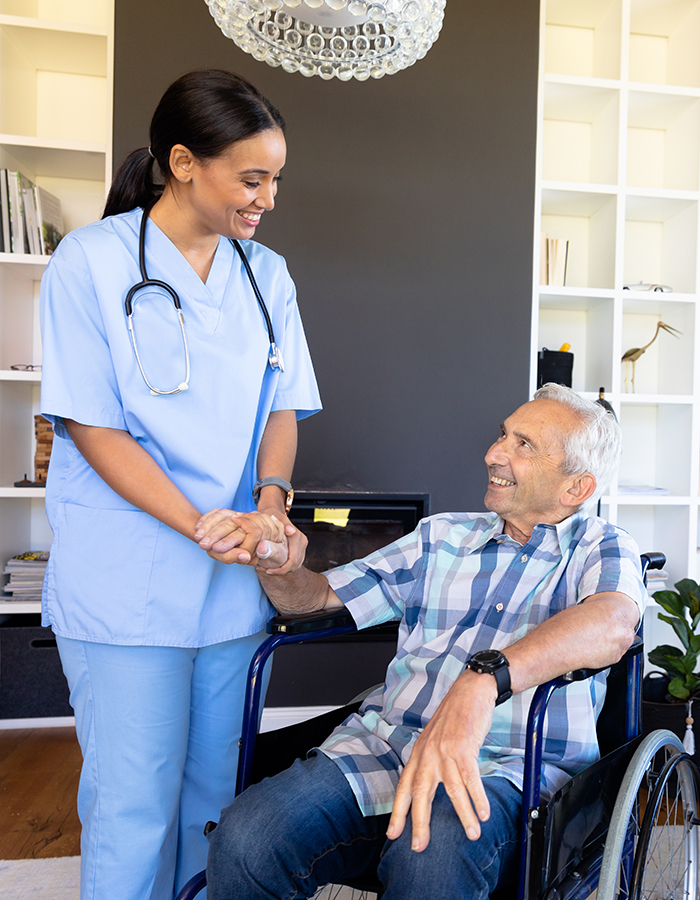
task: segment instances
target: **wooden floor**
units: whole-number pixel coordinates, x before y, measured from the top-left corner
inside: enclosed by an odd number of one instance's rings
[[[81,761],[81,756],[73,728],[45,728],[37,729],[0,730],[0,858],[5,860],[73,856],[80,853],[80,828],[76,806],[76,799]]]

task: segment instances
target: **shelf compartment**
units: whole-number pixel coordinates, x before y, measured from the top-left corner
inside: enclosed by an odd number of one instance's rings
[[[107,91],[107,37],[99,34],[67,31],[61,28],[37,27],[4,23],[0,19],[0,51],[3,61],[0,85],[0,131],[4,133],[73,141],[103,142],[106,131],[108,102]],[[83,115],[86,108],[92,112],[89,116]]]
[[[631,383],[632,365],[622,362],[621,391],[625,391],[625,370],[629,368],[627,390],[622,396],[622,400],[636,394],[677,395],[693,396],[695,358],[694,347],[695,323],[695,305],[657,299],[651,294],[648,299],[625,298],[623,302],[622,341],[622,355],[628,350],[636,347],[641,348],[654,338],[659,321],[663,322],[683,333],[677,337],[660,328],[653,342],[636,362],[634,391]]]
[[[16,135],[0,134],[0,147],[13,158],[13,162],[5,168],[17,168],[34,181],[41,176],[99,181],[103,182],[106,177],[106,148],[104,143],[65,141]]]
[[[617,182],[619,91],[592,85],[576,85],[547,81],[544,87],[544,117],[542,137],[543,158],[542,169],[544,179],[551,180],[613,184]]]
[[[0,0],[0,15],[11,16],[66,23],[72,28],[85,27],[106,33],[111,26],[114,14],[113,0]]]
[[[630,19],[629,81],[700,87],[700,2],[691,0],[632,0]]]
[[[582,3],[577,0],[547,0],[546,9],[544,59],[546,72],[576,76],[615,79],[620,78],[620,53],[622,29],[622,3],[618,0],[588,0]]]
[[[610,289],[614,286],[615,272],[615,242],[617,197],[611,193],[569,190],[546,186],[542,192],[541,230],[550,238],[560,238],[569,240],[567,286],[573,287]]]
[[[627,137],[627,184],[631,186],[677,190],[697,191],[699,186],[700,166],[700,98],[677,94],[631,91],[629,95],[629,107]]]
[[[560,296],[541,298],[539,318],[538,349],[546,348],[556,350],[565,343],[569,343],[574,356],[572,386],[578,393],[595,392],[596,398],[598,390],[602,385],[608,392],[612,385],[611,361],[613,353],[613,312],[614,306],[612,298],[578,295],[564,299]]]
[[[669,586],[687,576],[688,537],[690,523],[688,506],[627,506],[621,504],[618,509],[618,524],[632,535],[642,552],[649,550],[660,551],[666,555],[667,561],[665,568],[669,575]]]
[[[635,195],[629,194],[626,199],[625,221],[624,284],[632,284],[640,282],[666,284],[675,291],[694,294],[696,287],[697,239],[697,223],[698,205],[697,200],[670,197]]]
[[[620,422],[624,435],[623,450],[618,485],[650,485],[654,487],[668,489],[670,496],[687,498],[690,491],[690,456],[692,441],[692,406],[688,404],[626,404],[623,398],[620,408]],[[621,505],[625,503],[627,496],[619,492],[618,501]]]

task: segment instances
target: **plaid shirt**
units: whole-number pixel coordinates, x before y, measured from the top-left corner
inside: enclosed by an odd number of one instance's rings
[[[601,520],[576,514],[556,526],[539,524],[524,546],[503,533],[504,521],[495,514],[442,514],[422,520],[415,531],[371,556],[325,573],[333,589],[348,608],[360,629],[400,618],[397,654],[388,667],[385,684],[366,699],[360,710],[332,733],[319,749],[337,763],[349,781],[364,815],[390,813],[400,772],[410,756],[414,742],[465,665],[469,655],[477,650],[506,648],[554,614],[602,591],[621,591],[636,601],[642,614],[647,595],[640,574],[639,551],[628,533]],[[546,796],[599,757],[595,723],[605,695],[605,674],[557,691],[550,703],[545,725],[542,790]],[[491,729],[479,754],[480,774],[504,776],[522,789],[525,729],[533,690],[516,695],[495,709]]]

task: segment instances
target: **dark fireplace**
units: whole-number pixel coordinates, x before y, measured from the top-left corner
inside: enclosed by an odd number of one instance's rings
[[[420,519],[429,515],[429,493],[385,493],[329,490],[325,491],[298,491],[289,517],[309,538],[306,564],[311,570],[320,572],[364,556],[413,531]],[[282,647],[276,651],[266,703],[270,707],[328,705],[342,705],[369,686],[383,681],[386,667],[395,653],[397,625],[392,624],[355,635]]]

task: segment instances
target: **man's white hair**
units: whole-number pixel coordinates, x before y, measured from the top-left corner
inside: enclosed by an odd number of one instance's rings
[[[588,505],[594,504],[608,488],[618,469],[622,450],[622,430],[614,416],[600,404],[582,398],[571,388],[548,382],[535,392],[533,399],[545,399],[562,403],[574,412],[581,420],[581,427],[566,434],[563,440],[564,451],[563,472],[570,475],[589,473],[596,478],[596,489],[594,495],[587,501]]]

